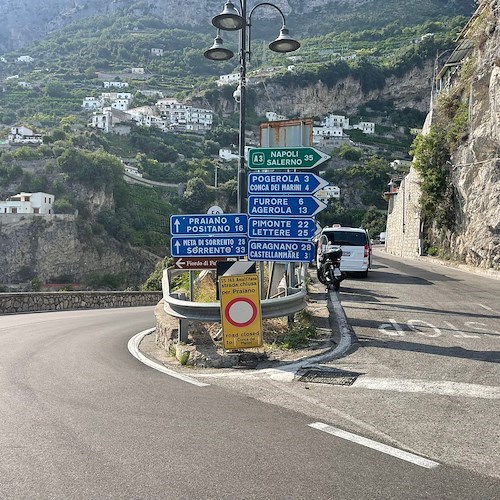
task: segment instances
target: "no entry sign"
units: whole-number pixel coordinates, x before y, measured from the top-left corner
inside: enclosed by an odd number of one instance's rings
[[[237,349],[257,347],[262,346],[262,326],[258,274],[244,274],[242,275],[219,276],[219,291],[221,307],[221,319],[223,334],[223,344],[225,349]]]

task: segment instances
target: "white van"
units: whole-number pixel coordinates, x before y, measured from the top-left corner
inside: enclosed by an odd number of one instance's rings
[[[342,249],[342,255],[340,268],[342,272],[355,273],[359,273],[364,277],[368,277],[368,271],[371,266],[371,244],[368,232],[364,229],[360,228],[344,227],[337,225],[330,227],[324,227],[318,241],[316,259],[316,265],[319,266],[321,255],[333,246],[340,246]]]

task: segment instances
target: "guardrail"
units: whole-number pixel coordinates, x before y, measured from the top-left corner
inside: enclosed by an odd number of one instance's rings
[[[205,303],[189,301],[182,298],[183,294],[171,291],[171,279],[184,271],[168,268],[163,271],[162,286],[165,313],[179,319],[179,341],[187,341],[187,322],[190,320],[212,322],[220,322],[221,318],[220,303],[216,302]],[[307,294],[304,286],[300,288],[286,288],[287,296],[261,300],[261,313],[263,319],[279,317],[290,316],[302,310],[306,307],[306,298]],[[304,279],[301,279],[301,283],[304,284]]]

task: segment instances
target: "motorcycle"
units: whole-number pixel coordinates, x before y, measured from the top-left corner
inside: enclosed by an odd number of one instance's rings
[[[346,273],[340,270],[340,266],[342,254],[342,249],[339,247],[333,247],[322,254],[319,260],[319,265],[317,269],[317,276],[319,281],[330,289],[331,288],[335,291],[339,291],[341,281],[346,277]]]

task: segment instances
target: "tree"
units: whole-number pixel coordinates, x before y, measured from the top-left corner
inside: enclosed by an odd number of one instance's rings
[[[194,177],[187,182],[182,201],[182,206],[186,213],[201,213],[206,212],[210,199],[210,198],[207,186],[203,180],[198,177]]]

